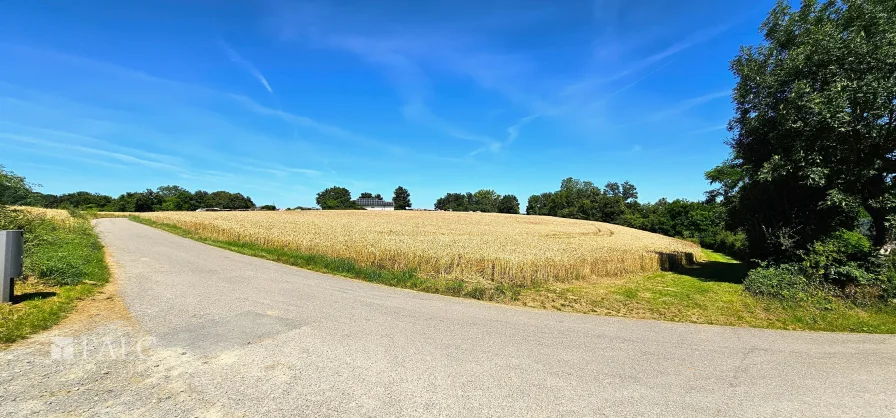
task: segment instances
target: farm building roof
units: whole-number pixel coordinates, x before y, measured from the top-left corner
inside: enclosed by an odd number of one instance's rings
[[[392,201],[385,201],[381,199],[369,198],[359,198],[354,201],[360,206],[369,207],[376,207],[374,206],[383,207],[390,207],[395,205]]]

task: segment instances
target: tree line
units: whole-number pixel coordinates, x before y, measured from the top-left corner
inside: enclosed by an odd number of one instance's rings
[[[477,212],[497,213],[516,214],[520,214],[520,205],[516,196],[511,194],[501,195],[490,189],[483,189],[473,193],[447,193],[444,197],[440,198],[435,202],[434,206],[435,210],[454,211]]]
[[[701,201],[691,201],[684,199],[667,200],[663,198],[654,203],[640,203],[636,186],[627,181],[621,183],[609,182],[602,188],[589,181],[567,178],[562,180],[559,190],[530,196],[526,208],[526,214],[562,217],[611,223],[688,240],[707,248],[740,258],[746,257],[745,238],[743,233],[726,229],[726,213],[723,206],[712,199]]]
[[[362,209],[352,197],[351,192],[346,188],[338,186],[332,186],[318,193],[316,197],[316,204],[323,210],[357,210]],[[410,199],[410,192],[402,186],[398,186],[394,191],[392,200],[395,210],[406,210],[412,208],[412,203]],[[384,200],[382,195],[378,193],[362,192],[358,198],[367,198],[380,200]]]
[[[161,186],[154,190],[150,189],[140,192],[127,192],[115,198],[107,195],[82,191],[57,195],[37,192],[33,190],[36,185],[29,183],[22,177],[6,170],[0,165],[0,204],[7,205],[32,206],[54,209],[63,209],[67,208],[115,212],[193,211],[202,208],[215,208],[233,210],[254,209],[256,205],[251,198],[242,194],[225,191],[208,192],[201,190],[191,192],[182,187],[174,185]],[[273,210],[277,208],[272,205],[265,205],[259,209]]]

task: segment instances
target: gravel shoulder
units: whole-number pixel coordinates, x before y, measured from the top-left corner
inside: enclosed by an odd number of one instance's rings
[[[243,415],[390,416],[448,415],[453,416],[896,416],[896,340],[895,336],[789,332],[635,320],[532,310],[413,292],[305,271],[217,249],[122,219],[102,219],[95,224],[114,261],[116,276],[112,284],[59,326],[0,353],[0,415],[239,416]]]

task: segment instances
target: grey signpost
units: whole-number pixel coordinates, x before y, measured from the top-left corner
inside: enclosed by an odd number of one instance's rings
[[[0,277],[0,303],[7,303],[11,301],[14,294],[13,285],[13,279],[22,274],[23,260],[23,231],[19,230],[5,230],[0,232],[0,273],[3,273]]]

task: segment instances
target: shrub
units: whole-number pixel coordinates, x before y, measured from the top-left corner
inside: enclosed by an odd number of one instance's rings
[[[896,303],[896,253],[891,252],[889,255],[879,257],[876,261],[875,276],[878,281],[874,284],[880,287],[881,293],[881,298],[890,303]]]
[[[877,281],[871,265],[872,255],[872,245],[866,237],[858,232],[843,230],[839,230],[824,240],[814,243],[807,252],[803,254],[803,264],[807,274],[817,277],[842,289],[863,286],[874,285]]]
[[[0,229],[22,229],[25,235],[24,250],[24,271],[25,275],[37,278],[53,285],[75,285],[88,278],[100,278],[105,277],[106,266],[103,257],[102,247],[90,225],[85,219],[74,222],[58,222],[46,216],[25,211],[15,210],[0,207]]]
[[[701,236],[700,242],[702,246],[738,259],[744,260],[747,256],[747,245],[746,236],[743,234],[720,229]]]
[[[896,301],[896,256],[874,256],[871,244],[866,237],[858,232],[840,230],[823,240],[815,243],[802,254],[802,261],[798,263],[781,264],[774,266],[767,264],[750,272],[745,282],[745,288],[753,294],[792,300],[809,298],[819,294],[836,295],[860,304],[870,304]]]
[[[750,271],[744,281],[744,286],[746,290],[754,295],[772,297],[787,300],[807,300],[824,293],[824,285],[816,279],[806,275],[802,265],[795,263],[774,265],[765,264]]]
[[[102,276],[101,270],[106,268],[103,259],[102,246],[96,239],[86,221],[72,225],[54,225],[41,231],[42,236],[36,237],[32,235],[26,238],[26,246],[25,269],[26,273],[55,285],[76,285],[86,278]]]

